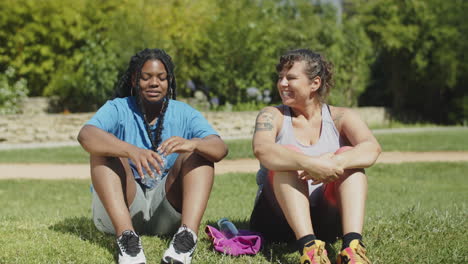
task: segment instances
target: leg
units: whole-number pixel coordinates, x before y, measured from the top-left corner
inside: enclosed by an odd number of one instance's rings
[[[181,223],[182,225],[173,237],[169,247],[165,252],[162,259],[162,263],[191,263],[192,255],[196,248],[199,226],[207,205],[214,178],[214,164],[196,153],[184,153],[179,155],[166,180],[166,197],[168,202],[177,210],[181,211],[182,216]]]
[[[293,230],[291,229],[284,216],[278,208],[277,202],[273,203],[267,199],[265,187],[255,204],[254,208],[251,214],[249,226],[252,231],[260,232],[265,240],[269,242],[295,242],[295,236]]]
[[[185,225],[196,233],[198,233],[199,226],[207,205],[214,179],[214,165],[206,159],[195,153],[181,153],[173,166],[166,182],[166,192],[167,198],[171,205],[177,210],[182,213],[182,225]]]
[[[343,229],[343,235],[352,232],[361,234],[363,229],[365,210],[365,204],[367,196],[367,178],[363,171],[364,170],[346,170],[344,175],[338,180],[335,186],[338,197],[338,204],[340,209]]]
[[[312,225],[308,186],[306,182],[298,179],[297,172],[270,172],[268,182],[263,186],[265,196],[269,197],[270,189],[273,189],[274,195],[270,195],[275,197],[278,204],[289,226],[292,230],[297,241],[296,242],[299,252],[302,255],[300,259],[301,263],[330,263],[325,248],[325,242],[317,240],[314,234],[314,230]]]
[[[275,172],[272,184],[275,196],[288,223],[294,232],[296,239],[298,239],[307,235],[314,233],[311,220],[308,193],[307,183],[298,179],[296,172]]]
[[[91,156],[91,178],[94,189],[102,203],[113,225],[116,235],[120,236],[124,230],[130,230],[134,231],[129,211],[129,207],[132,203],[135,197],[136,191],[136,184],[131,170],[127,160],[125,159],[110,157]]]

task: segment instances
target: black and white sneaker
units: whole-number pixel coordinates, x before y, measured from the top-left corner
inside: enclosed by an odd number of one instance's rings
[[[118,260],[119,264],[146,264],[146,259],[142,248],[141,241],[140,237],[134,232],[130,230],[127,230],[122,233],[122,235],[117,238],[118,252]]]
[[[193,254],[195,250],[197,242],[197,235],[191,230],[184,225],[179,228],[175,235],[174,235],[169,247],[165,252],[162,259],[161,263],[172,264],[190,264],[192,259]]]

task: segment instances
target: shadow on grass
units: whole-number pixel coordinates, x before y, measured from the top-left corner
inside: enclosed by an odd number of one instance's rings
[[[83,217],[73,217],[67,218],[62,221],[55,224],[49,227],[49,230],[55,231],[67,234],[71,234],[76,236],[82,240],[95,244],[107,250],[114,256],[114,260],[117,261],[117,257],[115,254],[116,250],[116,245],[114,236],[100,232],[101,231],[97,230],[91,218]]]

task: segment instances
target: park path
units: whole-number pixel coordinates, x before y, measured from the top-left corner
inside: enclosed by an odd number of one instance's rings
[[[90,172],[89,165],[85,164],[0,164],[0,179],[90,179]],[[468,152],[451,151],[451,152],[444,151],[442,152],[383,152],[377,160],[377,164],[390,163],[417,162],[458,162],[456,161],[468,162]],[[236,160],[223,160],[215,165],[216,175],[233,172],[246,173],[255,173],[259,167],[258,161],[254,159],[240,159]]]

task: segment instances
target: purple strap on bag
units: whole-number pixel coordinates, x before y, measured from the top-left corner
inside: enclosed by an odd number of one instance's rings
[[[217,229],[211,226],[207,225],[205,231],[208,236],[212,241],[215,250],[224,254],[233,256],[246,255],[253,255],[257,254],[260,250],[262,245],[262,238],[259,233],[246,230],[240,230],[238,235],[229,239]]]

